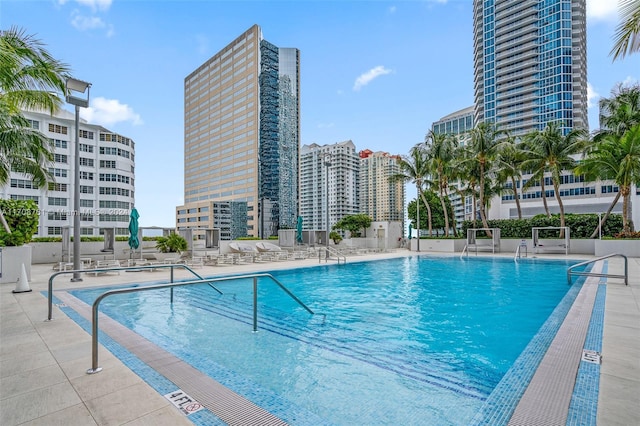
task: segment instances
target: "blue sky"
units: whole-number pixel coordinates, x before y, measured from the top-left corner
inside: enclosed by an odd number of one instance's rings
[[[473,104],[472,21],[472,0],[378,1],[218,1],[197,0],[171,1],[107,0],[1,0],[0,5],[0,29],[17,26],[40,39],[55,57],[69,65],[75,77],[92,83],[90,108],[81,111],[81,116],[136,141],[136,202],[142,226],[175,226],[175,206],[183,203],[183,78],[255,23],[261,26],[265,39],[280,47],[295,47],[301,49],[301,143],[327,144],[352,139],[358,150],[369,149],[405,155],[413,145],[422,141],[432,122],[454,111]],[[640,53],[613,64],[608,54],[617,21],[616,0],[587,0],[588,75],[590,99],[589,117],[591,129],[597,128],[597,97],[608,96],[617,83],[640,80]],[[415,197],[415,190],[408,186],[408,199]]]

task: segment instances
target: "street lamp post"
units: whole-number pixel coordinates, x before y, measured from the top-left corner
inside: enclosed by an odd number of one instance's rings
[[[331,153],[323,153],[323,163],[326,168],[325,178],[326,182],[326,243],[326,257],[329,257],[329,245],[330,223],[329,205],[330,207],[329,199],[329,169],[331,165]]]
[[[73,223],[73,269],[77,271],[81,269],[80,256],[80,244],[81,240],[80,231],[80,172],[79,168],[80,164],[79,153],[80,153],[79,144],[79,107],[87,108],[89,103],[89,95],[90,83],[72,78],[68,78],[65,85],[65,89],[66,102],[75,106],[75,136],[74,159],[74,200]],[[74,272],[71,282],[83,281],[79,272]],[[84,94],[86,91],[86,98]]]

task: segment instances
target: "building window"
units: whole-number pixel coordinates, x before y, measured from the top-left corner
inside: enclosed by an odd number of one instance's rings
[[[116,161],[112,160],[100,160],[100,162],[99,164],[101,168],[116,168]]]
[[[67,198],[49,197],[48,199],[48,205],[51,206],[67,206]]]
[[[94,146],[86,144],[80,143],[79,146],[79,150],[82,152],[93,153],[94,151]]]
[[[60,163],[67,164],[68,160],[68,156],[67,155],[59,154],[54,154],[54,160],[56,163]]]
[[[20,179],[11,179],[10,182],[10,186],[13,188],[36,189],[38,189],[38,188],[32,181]]]
[[[94,173],[90,172],[82,171],[80,171],[80,179],[89,180],[94,180]]]
[[[83,166],[94,167],[94,161],[95,160],[82,157],[80,157],[80,165]]]
[[[56,125],[58,124],[49,123],[49,132],[63,134],[67,135],[68,129],[66,126]]]
[[[80,193],[87,194],[93,194],[94,192],[94,187],[92,186],[85,186],[81,185],[80,188]]]
[[[49,168],[49,172],[56,177],[65,177],[66,179],[68,171],[65,169],[53,168]]]
[[[49,220],[62,221],[66,221],[67,219],[67,214],[62,212],[49,212],[48,214],[48,218]]]
[[[68,145],[67,141],[56,139],[51,139],[51,141],[56,148],[67,149]]]
[[[60,227],[55,226],[53,227],[47,227],[47,235],[51,236],[56,235],[62,235],[62,228]]]
[[[67,184],[49,182],[48,185],[48,190],[51,191],[67,192]]]
[[[94,133],[90,131],[84,130],[79,130],[79,137],[81,138],[90,139],[94,139]]]
[[[39,204],[39,198],[38,196],[22,195],[11,194],[10,197],[10,199],[15,200],[31,200],[35,202],[37,204]]]
[[[89,200],[81,199],[80,202],[80,207],[84,207],[93,208],[94,205],[93,200]]]

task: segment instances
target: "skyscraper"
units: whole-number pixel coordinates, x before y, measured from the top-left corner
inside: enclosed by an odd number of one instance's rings
[[[113,132],[99,125],[80,120],[79,124],[80,206],[81,236],[102,236],[106,230],[114,231],[115,235],[129,235],[128,225],[130,212],[135,203],[135,142],[129,138]],[[73,205],[74,183],[73,175],[75,122],[73,113],[61,109],[53,115],[48,113],[23,110],[22,113],[32,128],[39,131],[49,139],[53,147],[54,161],[48,169],[56,181],[43,188],[36,187],[30,177],[12,170],[7,185],[0,187],[0,198],[20,200],[33,200],[39,207],[40,213],[37,237],[63,236],[65,228],[73,230]]]
[[[487,121],[496,123],[503,130],[507,130],[514,136],[520,136],[531,130],[542,130],[548,122],[560,121],[565,132],[573,128],[588,128],[587,108],[586,17],[586,0],[474,0],[474,66],[475,122]]]
[[[359,172],[360,161],[353,142],[349,140],[334,144],[321,146],[316,144],[303,145],[301,149],[300,172],[300,214],[303,218],[304,229],[311,230],[326,230],[334,225],[345,216],[360,213],[358,204]]]
[[[360,212],[368,215],[374,221],[395,221],[404,222],[405,185],[401,180],[392,181],[390,178],[401,173],[398,161],[400,155],[391,155],[386,152],[374,152],[368,149],[359,152],[360,162],[359,181],[360,179],[359,198]]]
[[[299,100],[299,50],[294,48],[280,48],[264,40],[260,26],[254,25],[185,78],[184,195],[185,206],[177,206],[177,227],[182,228],[210,228],[214,222],[213,212],[209,212],[211,201],[235,201],[247,203],[247,234],[264,238],[277,234],[278,228],[295,228],[297,216],[298,170],[300,127]]]

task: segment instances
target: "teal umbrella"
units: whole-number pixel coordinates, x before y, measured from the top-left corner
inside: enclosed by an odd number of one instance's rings
[[[412,226],[413,225],[409,224],[408,233],[408,238],[411,239],[412,237]]]
[[[131,211],[130,216],[130,220],[128,228],[130,232],[130,236],[128,240],[129,247],[132,249],[132,252],[139,247],[140,243],[138,237],[139,223],[138,225],[139,214],[135,206]]]
[[[303,218],[300,216],[298,216],[297,222],[297,226],[296,241],[300,244],[304,243],[303,242],[302,228],[303,224]]]

